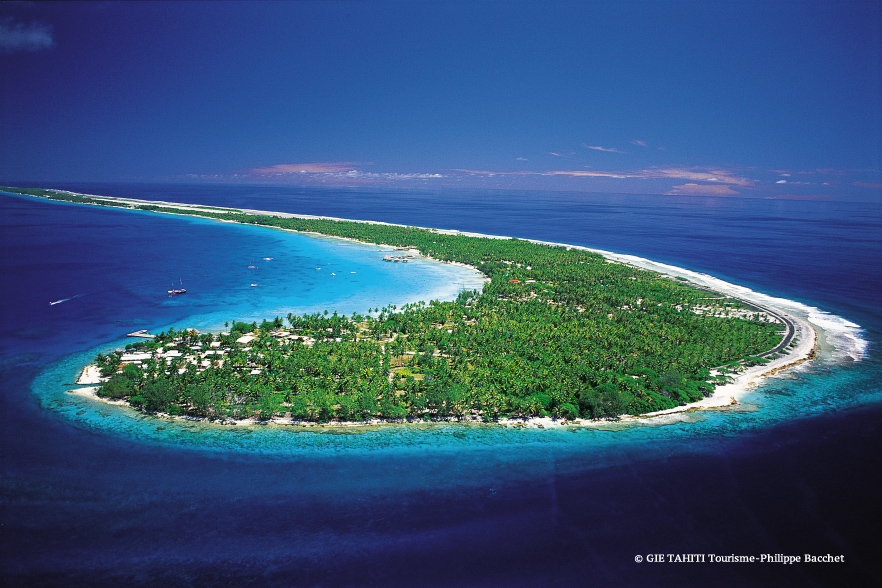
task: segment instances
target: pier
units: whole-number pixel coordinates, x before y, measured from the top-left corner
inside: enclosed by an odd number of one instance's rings
[[[146,329],[141,330],[137,331],[127,334],[127,338],[128,337],[150,338],[151,339],[156,336],[148,333]]]

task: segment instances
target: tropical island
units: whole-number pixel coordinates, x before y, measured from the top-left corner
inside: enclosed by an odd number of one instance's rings
[[[65,191],[0,187],[3,191],[70,202],[194,216],[313,233],[391,246],[433,259],[472,266],[487,277],[482,291],[464,291],[453,301],[433,301],[372,309],[349,317],[333,313],[280,317],[249,324],[233,320],[221,334],[169,330],[126,345],[126,349],[99,356],[85,371],[81,383],[98,384],[98,397],[122,401],[145,412],[224,421],[247,419],[298,422],[355,422],[465,418],[488,421],[511,417],[550,417],[562,419],[603,419],[665,411],[702,401],[740,372],[753,368],[755,374],[805,359],[805,349],[793,354],[800,337],[815,336],[783,313],[655,272],[616,262],[582,248],[389,224],[82,195]]]

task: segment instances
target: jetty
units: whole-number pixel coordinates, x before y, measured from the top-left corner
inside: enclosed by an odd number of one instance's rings
[[[391,255],[387,255],[383,257],[383,261],[392,262],[400,262],[407,263],[409,259],[413,259],[416,257],[412,254],[408,253],[407,254]]]
[[[148,333],[146,329],[141,330],[137,331],[127,334],[127,338],[128,337],[151,338],[149,339],[155,338],[155,335]]]

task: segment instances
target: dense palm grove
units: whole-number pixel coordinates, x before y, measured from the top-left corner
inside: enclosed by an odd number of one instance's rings
[[[189,211],[145,205],[141,209],[197,215],[412,248],[431,258],[474,265],[490,279],[481,292],[462,292],[456,301],[371,309],[367,316],[307,315],[249,325],[234,322],[229,333],[217,335],[171,331],[134,346],[151,354],[140,366],[122,364],[120,352],[97,358],[108,379],[100,394],[125,400],[146,410],[215,418],[288,416],[311,421],[421,418],[478,415],[489,421],[502,416],[548,415],[565,418],[603,418],[661,410],[698,400],[709,394],[720,377],[711,375],[712,368],[760,354],[781,342],[780,327],[740,304],[649,271],[607,261],[593,253],[511,239],[478,238],[409,227],[316,219],[282,218],[221,211]],[[107,203],[76,195],[48,193],[58,199]],[[236,343],[246,332],[255,337],[246,343]]]

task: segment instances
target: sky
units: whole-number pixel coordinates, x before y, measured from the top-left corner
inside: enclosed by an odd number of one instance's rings
[[[882,201],[882,3],[878,1],[587,0],[582,2],[418,1],[260,2],[0,2],[0,183],[157,181],[569,190],[599,192]]]

